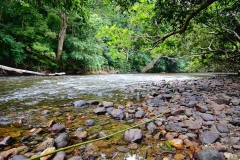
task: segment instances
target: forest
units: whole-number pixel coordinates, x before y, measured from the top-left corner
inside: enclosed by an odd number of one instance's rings
[[[240,72],[240,1],[236,0],[172,0],[168,1],[162,0],[50,0],[0,0],[0,64],[5,66],[45,73],[58,72],[64,72],[71,74],[94,73],[104,71],[111,73],[116,72],[122,73],[149,72],[212,72],[216,71],[225,72]]]

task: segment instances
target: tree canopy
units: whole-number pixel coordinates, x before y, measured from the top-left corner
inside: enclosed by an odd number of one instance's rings
[[[49,72],[56,71],[65,71],[68,73],[85,73],[89,71],[97,71],[104,70],[108,71],[133,72],[149,71],[152,72],[171,72],[220,71],[239,72],[240,68],[240,23],[239,18],[240,2],[236,0],[172,0],[168,1],[162,0],[104,0],[100,1],[92,0],[55,0],[51,1],[43,0],[0,0],[0,43],[1,47],[0,58],[0,64],[18,68]]]

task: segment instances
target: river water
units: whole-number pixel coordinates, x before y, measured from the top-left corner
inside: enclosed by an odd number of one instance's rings
[[[87,94],[97,94],[102,93],[106,95],[117,90],[123,90],[128,87],[132,87],[137,88],[139,84],[148,83],[156,83],[162,80],[181,80],[194,78],[198,77],[209,76],[214,76],[218,74],[208,73],[201,74],[199,73],[192,73],[190,74],[120,74],[98,75],[69,76],[51,77],[39,77],[35,76],[23,77],[12,77],[0,78],[0,104],[10,104],[14,103],[17,105],[31,105],[45,103],[56,103],[56,101],[64,101],[76,99],[81,97]]]

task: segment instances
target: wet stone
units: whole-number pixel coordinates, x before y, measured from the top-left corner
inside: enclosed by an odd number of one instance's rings
[[[219,138],[219,134],[213,131],[206,131],[202,133],[201,134],[199,138],[201,142],[205,144],[209,144],[213,143]]]
[[[10,136],[8,136],[2,139],[0,139],[0,146],[3,145],[5,146],[10,144],[13,140],[14,139]]]
[[[46,149],[40,154],[43,155],[54,151],[57,149],[55,147],[51,147]],[[40,160],[46,160],[50,159],[50,157],[54,156],[51,154],[40,158]]]
[[[76,138],[77,136],[79,140],[85,139],[87,136],[87,131],[81,131],[83,132],[79,132],[76,134]]]
[[[54,146],[54,139],[52,138],[48,138],[48,139],[41,143],[36,149],[36,151],[42,151],[46,149]]]
[[[90,119],[88,120],[86,120],[84,124],[89,127],[90,126],[94,126],[95,123],[94,120]]]
[[[59,135],[54,141],[55,145],[57,149],[66,147],[68,143],[69,137],[67,133],[63,133]]]
[[[142,131],[139,129],[131,129],[127,131],[126,130],[124,137],[125,140],[129,142],[134,142],[140,140],[142,137]]]
[[[28,158],[26,156],[22,155],[16,155],[12,157],[12,160],[27,160]]]
[[[155,99],[152,99],[151,103],[153,103],[155,105],[159,105],[164,104],[164,101],[157,98],[153,98]]]
[[[213,115],[204,113],[201,113],[200,115],[203,120],[206,121],[214,121],[214,119]]]
[[[231,99],[231,103],[235,106],[238,106],[240,104],[240,100],[234,99],[232,101]]]
[[[59,151],[61,152],[57,152],[53,158],[52,160],[65,160],[66,158],[66,153],[63,151]]]
[[[80,101],[76,101],[72,104],[74,104],[74,107],[78,108],[83,107],[87,105],[87,102],[83,100],[78,100]]]
[[[69,160],[83,160],[81,156],[75,156],[68,159]]]
[[[198,160],[224,160],[224,157],[216,150],[211,148],[207,148],[203,150],[198,153]]]
[[[230,132],[226,124],[218,123],[216,125],[217,130],[222,133],[229,133]]]
[[[136,118],[143,118],[145,114],[146,113],[142,110],[140,110],[136,112],[135,115]]]
[[[102,114],[106,112],[106,109],[103,107],[98,107],[96,108],[92,111],[96,114]]]
[[[119,109],[113,109],[111,112],[112,117],[116,119],[121,120],[124,118],[124,114],[123,110]]]
[[[52,126],[52,131],[59,132],[64,131],[66,127],[64,126],[66,125],[60,124],[55,124],[53,125]]]
[[[176,123],[172,123],[167,125],[166,124],[166,129],[167,131],[180,132],[187,132],[187,129],[186,128],[182,128],[180,124]]]
[[[157,128],[155,124],[152,122],[151,122],[147,124],[148,133],[150,134],[154,133]]]
[[[103,101],[103,102],[98,105],[104,107],[106,108],[115,106],[114,105],[113,102],[111,102]]]
[[[126,153],[131,151],[127,148],[122,147],[118,147],[117,150],[120,152]]]

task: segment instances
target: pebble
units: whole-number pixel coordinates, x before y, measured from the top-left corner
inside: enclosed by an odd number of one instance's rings
[[[215,132],[211,131],[206,131],[202,133],[201,133],[199,138],[201,142],[205,144],[209,144],[213,143],[219,138],[219,134]]]
[[[207,148],[203,150],[198,153],[198,160],[224,160],[224,157],[216,150],[211,148]]]
[[[127,131],[126,131],[124,135],[124,139],[129,142],[134,142],[139,140],[142,139],[142,135],[143,137],[142,132],[140,129],[131,129]]]

